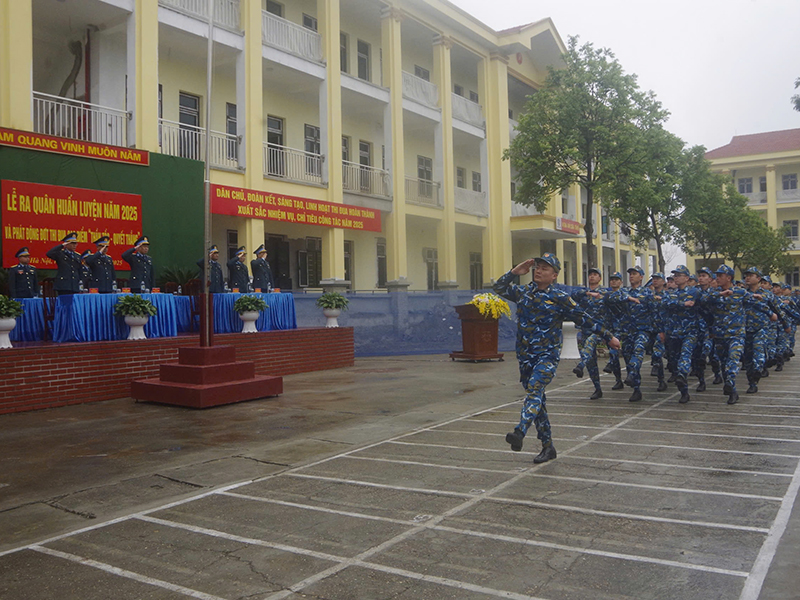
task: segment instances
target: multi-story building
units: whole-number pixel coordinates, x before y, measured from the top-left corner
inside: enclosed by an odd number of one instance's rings
[[[795,265],[791,271],[785,274],[785,281],[794,286],[800,286],[800,245],[798,241],[798,224],[800,220],[800,190],[797,185],[800,172],[800,128],[771,132],[734,136],[729,144],[707,152],[705,157],[711,161],[713,170],[730,176],[739,192],[748,198],[748,207],[758,212],[772,228],[787,227],[787,235],[795,242],[790,252]],[[688,257],[693,266],[698,258]]]
[[[285,220],[277,210],[254,216],[212,215],[212,242],[231,251],[244,244],[249,252],[265,242],[280,288],[349,287],[354,290],[480,288],[521,260],[550,250],[562,257],[562,282],[577,285],[584,279],[586,256],[583,230],[585,192],[576,185],[553,199],[543,215],[512,202],[515,174],[502,156],[514,134],[515,120],[546,77],[549,66],[558,67],[565,47],[550,18],[498,33],[445,0],[213,0],[213,92],[208,97],[206,79],[209,0],[0,0],[0,127],[205,160],[206,110],[210,101],[209,177],[216,186],[308,203],[330,203],[365,209],[381,217],[375,231],[336,226],[336,221]],[[655,263],[654,248],[632,249],[627,236],[596,207],[597,254],[606,273],[639,264],[652,273]]]

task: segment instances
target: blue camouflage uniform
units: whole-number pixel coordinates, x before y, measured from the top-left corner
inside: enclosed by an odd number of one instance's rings
[[[738,373],[744,349],[746,319],[744,305],[747,292],[741,288],[730,288],[731,295],[724,295],[722,290],[707,290],[702,299],[703,305],[708,306],[713,318],[713,323],[710,330],[714,339],[714,343],[723,373],[725,388],[725,393],[730,395],[736,392],[736,377]],[[726,274],[733,277],[734,272],[732,268],[723,264],[718,267],[716,274]]]
[[[745,317],[745,337],[743,357],[743,364],[751,390],[756,390],[751,387],[757,384],[765,367],[767,356],[767,346],[770,334],[773,330],[771,318],[773,314],[777,314],[773,307],[769,295],[762,293],[760,286],[756,292],[748,291],[744,301]],[[745,271],[745,275],[752,273],[761,278],[761,273],[757,268],[751,267]],[[761,300],[755,297],[757,295],[762,296]]]
[[[492,289],[499,295],[516,303],[518,324],[516,350],[520,371],[520,379],[526,394],[517,431],[524,436],[532,424],[536,427],[537,435],[545,448],[551,445],[551,429],[547,414],[545,389],[554,376],[560,359],[563,338],[562,325],[564,321],[574,321],[609,341],[613,335],[601,325],[592,321],[577,305],[567,292],[550,286],[541,291],[534,282],[524,285],[513,284],[515,276],[510,270],[496,281]],[[547,262],[559,270],[561,265],[555,255],[546,252],[539,260]]]
[[[697,288],[688,286],[682,289],[665,290],[662,301],[666,314],[665,331],[667,339],[668,369],[677,376],[676,383],[682,394],[687,390],[686,381],[690,372],[693,354],[697,341],[698,323],[698,313],[697,304],[702,292]],[[672,273],[690,274],[684,265],[679,265]],[[688,301],[695,302],[694,306],[685,306]]]
[[[663,294],[666,290],[666,288],[660,292],[653,291],[654,296],[653,315],[653,332],[651,333],[652,355],[651,363],[655,369],[655,374],[658,378],[660,388],[662,383],[664,379],[664,358],[666,353],[665,346],[660,334],[665,332],[665,325],[666,313],[665,306],[661,300]],[[658,277],[665,280],[664,274],[660,272],[652,274],[652,278]]]
[[[597,346],[602,339],[598,334],[594,333],[591,327],[586,326],[587,321],[583,321],[578,333],[578,344],[580,352],[580,362],[576,368],[580,370],[585,366],[596,391],[600,389],[600,375],[597,363]],[[573,292],[571,296],[576,302],[579,309],[589,316],[594,323],[604,324],[605,310],[604,299],[591,296],[588,292],[596,292],[604,295],[608,293],[609,289],[598,286],[595,290],[587,288]],[[589,269],[590,274],[593,270],[599,273],[597,269]]]
[[[624,307],[617,303],[609,302],[608,296],[604,296],[605,316],[605,325],[609,330],[615,334],[619,333],[624,325],[625,312]],[[622,385],[620,359],[620,350],[609,349],[609,359],[606,371],[613,373],[616,380],[615,386],[611,389],[621,389]],[[609,279],[618,279],[622,280],[622,276],[620,272],[613,272]],[[611,292],[611,287],[608,291]]]

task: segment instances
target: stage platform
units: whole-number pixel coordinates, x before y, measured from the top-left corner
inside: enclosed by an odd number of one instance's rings
[[[0,350],[0,414],[25,411],[126,397],[131,396],[131,380],[158,377],[161,363],[177,362],[179,348],[199,345],[198,334],[185,334],[174,337],[133,341],[123,340],[76,343],[17,342],[13,348]],[[215,334],[213,344],[234,346],[239,360],[254,361],[256,376],[284,376],[290,374],[345,367],[354,365],[354,340],[352,327],[335,328],[304,328],[243,334],[239,333]]]

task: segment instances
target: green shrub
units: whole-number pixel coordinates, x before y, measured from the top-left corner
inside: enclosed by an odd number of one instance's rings
[[[20,317],[23,313],[23,308],[22,303],[3,295],[0,295],[0,318],[15,318]]]
[[[233,307],[235,312],[239,313],[248,312],[260,312],[268,307],[267,303],[259,296],[247,295],[243,295],[235,301]]]
[[[328,292],[321,295],[316,301],[317,306],[324,309],[334,309],[347,310],[349,300],[341,294],[337,292]]]
[[[151,302],[140,295],[133,294],[131,295],[125,295],[119,298],[114,308],[114,314],[118,316],[151,317],[157,315],[157,309]]]

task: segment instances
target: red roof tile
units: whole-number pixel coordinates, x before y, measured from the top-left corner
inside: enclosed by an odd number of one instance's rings
[[[796,150],[800,150],[800,129],[786,130],[753,134],[734,136],[729,144],[709,151],[704,155],[708,159],[715,159]]]

